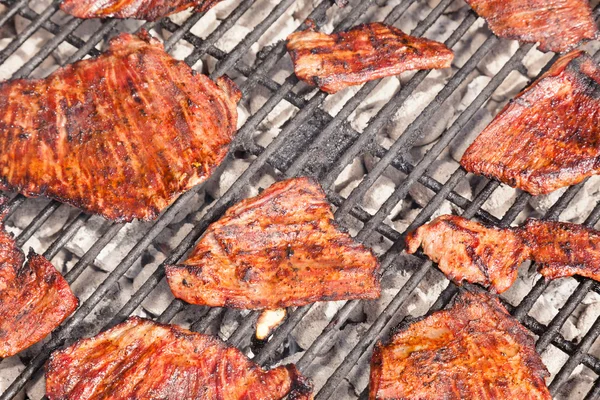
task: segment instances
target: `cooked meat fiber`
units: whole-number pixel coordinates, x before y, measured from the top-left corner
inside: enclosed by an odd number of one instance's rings
[[[7,210],[6,204],[8,199],[0,196],[0,358],[9,357],[25,349],[41,340],[51,332],[77,308],[78,301],[64,279],[46,258],[31,251],[26,263],[24,253],[19,249],[11,235],[5,231],[2,221],[5,217]]]
[[[289,399],[302,400],[312,399],[311,384],[299,374],[294,365],[280,366],[267,372],[251,361],[238,349],[229,347],[217,338],[197,333],[172,325],[165,325],[141,318],[134,317],[94,337],[82,340],[64,349],[53,353],[46,367],[46,394],[49,399],[153,399],[176,400],[186,399],[269,400],[283,399],[287,394]]]
[[[482,17],[487,21],[490,28],[497,36],[505,38],[518,40],[522,42],[539,42],[539,50],[544,51],[563,52],[571,50],[586,40],[591,40],[598,37],[598,30],[588,0],[466,0],[469,5]]]
[[[534,195],[549,193],[559,188],[579,183],[587,177],[599,173],[600,141],[600,67],[588,56],[581,52],[572,52],[559,59],[550,70],[506,106],[470,146],[462,157],[461,164],[467,171],[493,178],[509,185],[526,191]]]
[[[553,279],[578,275],[600,281],[600,232],[580,225],[549,221],[528,220],[521,232],[524,241],[531,250],[532,257],[540,266],[540,273],[548,279]]]
[[[373,299],[379,296],[380,288],[377,276],[378,261],[371,251],[353,240],[349,235],[338,230],[333,221],[333,215],[324,193],[318,183],[308,178],[295,178],[273,184],[256,197],[245,200],[229,209],[221,219],[209,226],[190,256],[183,264],[166,266],[167,280],[175,296],[189,303],[220,307],[224,306],[254,309],[274,309],[291,306],[299,306],[318,301],[350,299]]]
[[[397,28],[380,23],[372,23],[357,26],[346,32],[327,34],[308,30],[291,34],[288,38],[287,48],[293,62],[296,76],[310,85],[315,85],[325,92],[334,93],[346,87],[389,76],[397,75],[408,70],[418,70],[450,67],[453,56],[453,52],[443,44],[431,40],[409,36]]]
[[[64,0],[60,6],[61,10],[78,18],[88,19],[91,18],[132,18],[153,21],[158,19],[193,7],[197,13],[206,11],[222,0],[111,0],[106,1],[94,0]]]
[[[584,276],[600,281],[600,232],[580,225],[562,222],[535,220],[529,219],[523,227],[509,228],[498,228],[485,226],[458,216],[443,215],[411,232],[407,237],[407,252],[415,253],[419,247],[423,247],[423,252],[431,258],[448,277],[458,283],[464,281],[481,284],[497,293],[502,293],[512,285],[517,277],[517,269],[524,260],[531,259],[540,265],[540,273],[549,279],[578,275]]]
[[[527,250],[520,236],[511,229],[503,229],[492,227],[487,227],[478,223],[458,216],[444,215],[408,234],[406,240],[408,253],[415,253],[421,245],[424,253],[437,263],[441,271],[450,279],[456,282],[468,281],[490,287],[497,293],[501,293],[508,289],[517,278],[518,268],[528,256]]]
[[[427,399],[431,400],[476,399],[552,399],[544,380],[550,375],[535,350],[534,338],[518,321],[511,317],[499,301],[487,294],[461,291],[446,310],[436,312],[421,320],[404,326],[385,344],[377,343],[371,362],[370,399]]]
[[[122,34],[111,41],[109,50],[97,58],[79,62],[60,69],[44,80],[14,80],[0,84],[0,189],[19,192],[27,196],[47,196],[116,221],[129,221],[135,218],[152,220],[181,193],[206,179],[225,156],[236,129],[237,119],[236,103],[240,95],[234,83],[224,76],[216,84],[204,75],[194,73],[190,67],[168,55],[161,44],[146,33],[138,35]]]

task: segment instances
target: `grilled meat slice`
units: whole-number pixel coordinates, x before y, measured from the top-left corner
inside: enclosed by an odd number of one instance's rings
[[[549,221],[544,221],[529,219],[521,231],[521,235],[531,250],[531,256],[540,266],[539,272],[548,279],[553,279],[578,275],[600,281],[600,232],[577,224]]]
[[[470,292],[462,290],[446,310],[436,312],[421,320],[404,326],[386,343],[377,343],[371,362],[370,399],[431,399],[447,400],[456,399],[552,399],[544,381],[549,374],[535,350],[534,338],[518,321],[511,317],[498,300],[483,292]]]
[[[334,224],[331,209],[319,184],[308,178],[295,178],[273,184],[256,197],[245,200],[230,208],[220,220],[210,225],[190,256],[183,264],[166,266],[166,271],[168,282],[175,296],[190,303],[212,306],[224,306],[255,309],[274,309],[291,306],[299,306],[318,301],[365,298],[372,299],[379,296],[380,290],[377,274],[378,261],[371,251],[355,241],[347,234],[339,231]]]
[[[164,52],[163,46],[144,32],[138,36],[123,34],[112,40],[109,51],[95,59],[85,60],[60,69],[44,80],[14,80],[0,84],[0,189],[20,192],[27,196],[47,196],[116,221],[129,221],[135,218],[152,220],[181,193],[206,179],[225,156],[236,129],[237,119],[236,103],[240,95],[234,83],[224,76],[215,84],[205,75],[197,74],[183,62],[177,61]]]
[[[593,17],[588,0],[466,0],[476,13],[486,20],[491,30],[499,37],[518,40],[524,42],[540,43],[538,49],[542,51],[564,52],[573,49],[583,41],[598,38],[598,29]]]
[[[408,70],[417,70],[449,67],[453,58],[453,52],[443,44],[431,40],[409,36],[397,28],[380,23],[372,23],[357,26],[346,32],[328,34],[307,30],[291,34],[288,38],[287,49],[292,59],[296,76],[310,85],[315,85],[327,93],[334,93],[346,87],[389,76],[397,75]]]
[[[294,365],[280,366],[267,372],[251,361],[238,349],[229,347],[216,338],[194,332],[172,325],[165,325],[141,318],[133,317],[122,323],[94,337],[81,340],[66,348],[53,353],[46,368],[46,394],[49,399],[168,399],[176,400],[187,399],[270,400],[281,399],[288,395],[290,399],[311,399],[311,384],[299,374]]]
[[[411,232],[406,239],[408,253],[415,253],[421,245],[424,253],[430,257],[448,277],[458,283],[465,281],[489,287],[496,293],[502,293],[513,284],[517,276],[517,269],[522,262],[529,259],[535,261],[540,267],[540,273],[549,279],[579,275],[600,281],[600,232],[577,224],[529,219],[522,227],[503,229],[485,226],[458,216],[443,215]]]
[[[206,11],[222,0],[111,0],[106,1],[92,0],[64,0],[60,6],[61,10],[78,18],[86,19],[93,18],[132,18],[153,21],[166,16],[194,7],[196,12],[202,12]]]
[[[31,251],[26,263],[24,253],[19,249],[11,235],[6,232],[2,223],[7,211],[7,197],[0,197],[0,358],[9,357],[25,349],[43,339],[77,308],[78,301],[72,292],[68,284],[60,274],[46,258]]]
[[[441,271],[450,279],[459,283],[465,280],[469,282],[492,288],[496,292],[501,293],[508,289],[517,278],[518,268],[529,255],[528,249],[519,235],[511,229],[503,229],[484,226],[478,223],[458,216],[448,215],[443,215],[411,232],[406,239],[408,253],[415,253],[421,245],[424,253],[437,263]]]
[[[462,157],[461,164],[467,171],[493,178],[536,195],[548,193],[559,188],[575,184],[600,171],[600,67],[588,56],[581,52],[572,52],[559,59],[550,70],[506,106],[470,146]]]

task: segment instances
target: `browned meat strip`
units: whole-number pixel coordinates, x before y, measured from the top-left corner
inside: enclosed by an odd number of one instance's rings
[[[548,279],[553,279],[578,275],[600,281],[600,232],[580,225],[549,221],[528,220],[522,232],[524,240],[531,250],[532,257],[540,266],[540,273]]]
[[[463,280],[489,287],[496,293],[501,293],[508,289],[515,281],[518,267],[524,260],[531,259],[540,265],[540,273],[549,279],[578,275],[584,276],[600,281],[600,232],[576,224],[561,222],[535,220],[531,219],[522,227],[503,229],[485,226],[458,216],[443,215],[411,232],[406,238],[407,252],[414,253],[421,245],[425,254],[431,258],[449,278],[459,283]]]
[[[68,284],[60,274],[46,258],[31,251],[26,263],[24,253],[19,249],[11,235],[5,231],[2,223],[7,211],[6,205],[7,197],[0,197],[0,358],[9,357],[25,349],[43,339],[77,308],[78,301],[72,292]]]
[[[312,399],[312,388],[310,383],[300,375],[294,365],[280,366],[267,372],[251,361],[241,352],[210,336],[197,333],[172,325],[165,325],[139,318],[133,317],[109,330],[89,339],[80,340],[67,348],[53,353],[46,368],[46,393],[49,400],[68,399],[154,399],[175,400],[188,399],[219,400],[277,400],[289,395],[288,399],[305,400]]]
[[[65,12],[79,18],[87,19],[92,18],[132,18],[153,21],[166,16],[194,7],[196,12],[202,12],[206,11],[222,0],[102,0],[66,0],[61,3],[60,9]]]
[[[446,310],[437,312],[419,321],[404,326],[386,343],[376,344],[371,363],[370,400],[399,399],[407,400],[516,399],[530,400],[539,399],[551,400],[551,396],[544,380],[550,375],[535,350],[534,338],[518,321],[511,317],[499,301],[487,294],[461,291]]]
[[[223,217],[209,227],[190,256],[183,264],[166,266],[167,280],[175,296],[192,304],[258,309],[266,308],[271,309],[292,306],[299,306],[318,301],[365,298],[372,299],[379,296],[380,288],[377,276],[378,261],[371,251],[355,241],[347,234],[339,231],[333,223],[333,213],[319,184],[308,178],[297,178],[276,183],[262,192],[259,196],[245,200],[229,209]]]
[[[197,74],[187,65],[170,57],[159,42],[143,32],[138,36],[123,34],[112,40],[108,51],[95,59],[81,61],[58,70],[44,80],[15,80],[0,84],[0,189],[20,192],[27,196],[47,196],[116,221],[129,221],[135,218],[152,220],[181,193],[206,179],[225,156],[236,129],[237,119],[236,103],[240,95],[234,83],[224,76],[215,84],[205,75]]]
[[[417,70],[449,67],[453,58],[453,52],[443,44],[431,40],[409,36],[397,28],[380,23],[372,23],[358,26],[346,32],[327,34],[308,30],[291,34],[288,38],[287,48],[293,62],[296,76],[310,85],[315,85],[325,92],[334,93],[346,87],[389,76],[397,75],[408,70]]]
[[[443,215],[411,232],[406,239],[408,253],[415,253],[421,245],[424,253],[437,263],[440,269],[450,279],[456,282],[466,281],[480,284],[486,287],[491,287],[496,293],[501,293],[508,289],[517,278],[518,268],[529,254],[521,238],[512,229],[502,229],[484,226],[478,223],[458,216],[448,215]]]
[[[466,0],[469,5],[482,17],[486,19],[490,28],[497,36],[527,42],[540,42],[539,50],[544,51],[563,52],[571,50],[583,41],[598,38],[598,29],[593,17],[591,8],[588,0]]]
[[[600,153],[600,67],[588,56],[581,52],[572,52],[559,59],[552,68],[505,107],[471,145],[462,157],[461,164],[467,171],[497,179],[511,186],[519,188],[534,195],[545,194],[560,188],[578,183],[587,177],[598,173]]]

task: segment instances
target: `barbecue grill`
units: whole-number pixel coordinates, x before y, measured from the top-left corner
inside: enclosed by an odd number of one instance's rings
[[[59,1],[0,0],[4,8],[0,17],[0,70],[12,72],[3,79],[46,75],[54,67],[98,54],[104,41],[118,32],[143,28],[164,39],[165,49],[200,71],[208,72],[213,79],[225,73],[233,77],[242,89],[241,125],[229,155],[209,180],[184,194],[153,223],[114,224],[53,201],[12,197],[7,227],[15,233],[19,247],[33,246],[59,268],[82,301],[78,310],[42,343],[10,359],[0,361],[0,400],[28,397],[35,400],[43,396],[43,366],[53,350],[79,338],[92,335],[135,314],[189,326],[194,331],[215,333],[265,366],[292,361],[316,383],[316,399],[366,398],[371,348],[377,340],[388,337],[398,322],[445,306],[459,288],[448,282],[426,257],[403,254],[405,234],[440,213],[454,212],[504,227],[530,216],[552,219],[567,219],[593,226],[600,220],[599,179],[593,178],[559,193],[536,199],[525,193],[467,173],[448,155],[470,141],[503,104],[525,86],[523,82],[546,70],[558,57],[539,53],[532,44],[520,44],[496,38],[462,0],[355,0],[342,9],[329,0],[226,0],[207,13],[183,13],[153,22],[78,20],[58,11]],[[252,341],[253,325],[259,313],[193,306],[172,298],[165,284],[163,265],[179,262],[212,222],[219,218],[232,204],[277,180],[300,175],[314,175],[322,184],[335,208],[336,219],[360,241],[375,248],[381,260],[383,295],[381,300],[322,303],[296,308],[265,344]],[[361,22],[384,21],[412,34],[443,41],[457,53],[451,71],[422,71],[373,82],[331,96],[300,83],[293,73],[282,38],[295,29],[305,29],[309,19],[325,31],[346,29]],[[552,374],[550,390],[557,398],[600,399],[600,284],[588,279],[563,279],[550,283],[524,268],[518,283],[502,297],[509,311],[538,337],[536,347]],[[597,42],[584,46],[600,61]],[[600,14],[596,0],[594,16]]]

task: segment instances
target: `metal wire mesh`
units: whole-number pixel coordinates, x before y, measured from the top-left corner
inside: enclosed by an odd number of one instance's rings
[[[370,357],[370,349],[405,316],[424,312],[409,309],[416,293],[432,279],[444,282],[442,291],[431,298],[426,309],[441,309],[456,291],[425,257],[417,261],[403,253],[405,233],[424,223],[441,210],[448,209],[504,227],[529,215],[552,219],[577,206],[577,199],[594,179],[572,187],[551,201],[544,213],[534,214],[530,196],[481,177],[474,193],[466,194],[460,188],[474,178],[460,168],[452,167],[444,179],[435,179],[442,153],[465,139],[464,135],[475,115],[489,104],[515,73],[527,74],[534,46],[526,44],[515,48],[507,59],[498,61],[497,49],[508,44],[489,33],[474,13],[454,0],[424,1],[409,0],[355,1],[342,10],[327,0],[311,2],[245,0],[223,8],[223,15],[205,35],[196,35],[194,28],[208,23],[213,11],[144,24],[111,20],[86,22],[66,16],[58,10],[59,0],[39,9],[23,0],[3,2],[0,28],[20,20],[27,22],[0,51],[0,69],[10,64],[13,78],[42,75],[44,62],[55,56],[60,66],[100,52],[100,43],[119,31],[145,28],[162,37],[169,53],[182,46],[188,51],[180,58],[214,78],[227,72],[236,79],[247,102],[258,93],[267,93],[262,103],[246,116],[228,157],[209,180],[183,195],[153,223],[136,225],[141,233],[96,285],[84,279],[99,259],[129,227],[101,221],[81,213],[71,211],[42,253],[51,260],[63,255],[85,228],[97,234],[93,242],[62,271],[70,284],[86,293],[80,308],[45,342],[26,354],[25,365],[0,398],[14,398],[40,376],[40,370],[54,349],[115,324],[143,309],[143,304],[164,295],[164,265],[180,261],[208,227],[230,206],[247,195],[249,187],[261,186],[261,177],[276,179],[308,174],[318,177],[336,211],[336,219],[362,241],[380,252],[383,277],[403,273],[403,283],[375,308],[379,312],[360,322],[362,329],[353,347],[333,346],[365,302],[350,301],[340,304],[306,348],[299,348],[293,337],[319,305],[296,308],[263,347],[257,348],[249,341],[257,313],[195,307],[174,299],[153,317],[162,322],[185,322],[196,331],[218,333],[231,344],[243,349],[264,366],[291,358],[303,372],[318,381],[317,399],[367,396],[356,370]],[[384,140],[382,132],[429,84],[435,72],[422,71],[401,77],[399,87],[372,112],[363,127],[352,125],[361,109],[387,82],[369,82],[346,98],[336,112],[329,112],[326,93],[310,90],[291,73],[282,40],[266,41],[279,22],[288,20],[294,7],[324,29],[343,30],[365,20],[383,20],[420,37],[433,34],[467,58],[458,60],[435,95],[394,140]],[[563,336],[563,327],[590,294],[600,293],[600,285],[588,279],[568,280],[570,293],[547,324],[532,317],[532,311],[549,290],[549,284],[541,278],[517,298],[504,298],[507,309],[538,337],[537,349],[541,354],[556,348],[564,357],[549,386],[554,395],[576,398],[581,394],[567,384],[575,369],[588,368],[594,377],[586,387],[586,398],[598,398],[600,391],[600,360],[595,345],[600,334],[600,319],[596,316],[579,341]],[[482,64],[497,62],[498,69],[423,153],[414,153],[424,147],[419,141],[455,99],[456,94],[476,79]],[[52,201],[45,203],[17,233],[18,246],[31,245],[43,229],[54,224],[64,206]],[[340,191],[338,182],[348,167],[368,156],[372,166],[348,193]],[[283,106],[293,109],[275,136],[263,143],[257,133],[266,120],[280,112]],[[174,235],[176,243],[158,253],[164,254],[151,273],[139,269],[165,235]],[[398,177],[391,191],[375,207],[366,203],[369,195],[390,174]],[[216,197],[206,196],[206,188],[221,183],[239,159],[248,161]],[[39,51],[19,63],[12,60],[23,46],[39,37],[44,39]],[[11,199],[10,219],[16,220],[34,201],[18,195]],[[414,211],[400,230],[391,218],[400,204],[409,203]],[[144,279],[125,299],[119,297],[117,287],[138,274]],[[508,189],[511,194],[505,211],[495,213],[488,204]],[[252,14],[256,23],[244,36],[231,34],[240,21]],[[600,217],[600,203],[586,214],[585,225],[594,226]],[[416,187],[431,194],[421,205],[414,202]],[[264,46],[253,59],[247,55],[262,42]],[[321,368],[323,355],[338,361]],[[521,89],[522,85],[505,94],[501,103]],[[234,321],[233,328],[222,331],[228,319]],[[555,60],[546,58],[540,74]],[[451,15],[452,28],[441,29]],[[414,15],[422,16],[414,26],[409,23]],[[307,27],[301,20],[294,29]]]

